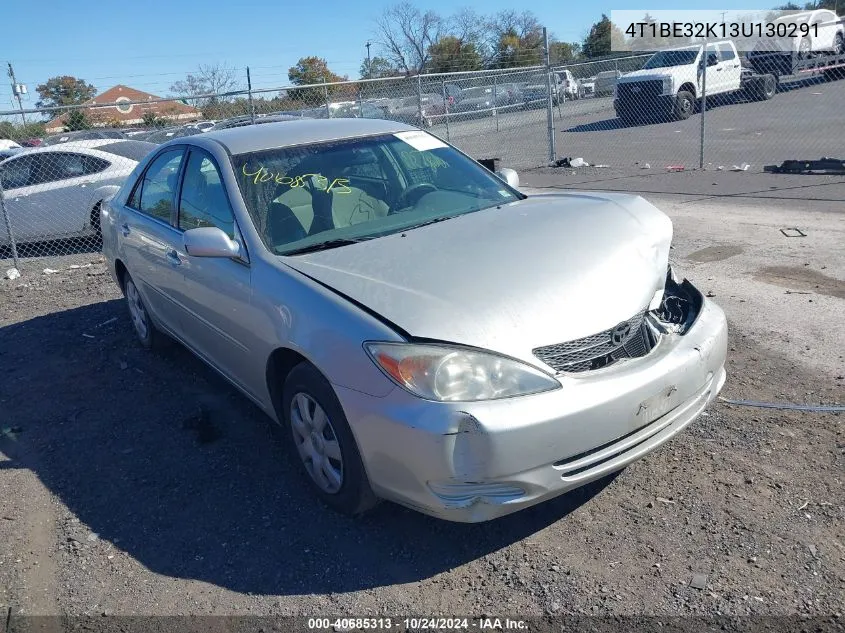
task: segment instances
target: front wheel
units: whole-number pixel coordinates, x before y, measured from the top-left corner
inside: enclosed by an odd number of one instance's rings
[[[693,113],[695,109],[695,103],[693,95],[687,91],[679,91],[675,99],[674,114],[676,119],[681,120],[688,119]]]
[[[284,421],[290,432],[291,440],[305,474],[313,490],[324,503],[336,511],[348,515],[361,514],[375,505],[378,501],[370,487],[359,451],[347,419],[331,385],[316,368],[308,363],[301,363],[292,370],[285,382],[282,401]]]

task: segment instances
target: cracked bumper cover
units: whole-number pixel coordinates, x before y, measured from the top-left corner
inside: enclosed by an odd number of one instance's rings
[[[723,310],[705,299],[693,325],[684,335],[665,334],[649,355],[583,374],[559,376],[563,388],[551,392],[494,401],[466,403],[425,402],[398,388],[382,399],[339,387],[335,387],[357,440],[373,490],[381,497],[443,519],[464,522],[479,522],[502,516],[541,502],[615,472],[659,447],[693,421],[720,392],[725,380],[727,326]]]

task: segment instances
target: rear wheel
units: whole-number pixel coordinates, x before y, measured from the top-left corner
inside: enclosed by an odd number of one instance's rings
[[[126,272],[123,279],[124,292],[129,312],[136,335],[139,342],[144,348],[151,349],[156,346],[161,338],[160,334],[153,324],[141,295],[131,276]]]
[[[693,113],[695,109],[695,103],[693,95],[689,92],[683,90],[678,92],[675,100],[674,113],[676,119],[681,120],[688,119]]]
[[[769,74],[760,78],[754,84],[751,91],[751,98],[757,101],[769,100],[776,94],[777,88],[777,80],[773,75]]]
[[[99,201],[94,207],[91,212],[90,219],[90,226],[94,234],[95,241],[99,244],[102,240],[102,235],[100,218],[100,214],[102,201]]]

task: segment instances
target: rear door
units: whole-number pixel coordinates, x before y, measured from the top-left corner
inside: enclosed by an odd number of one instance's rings
[[[179,256],[182,240],[181,232],[174,226],[176,217],[176,197],[186,148],[177,146],[161,152],[146,168],[122,210],[118,226],[118,237],[126,265],[153,316],[159,324],[181,337],[182,331],[180,304],[184,290],[181,269],[182,262]]]
[[[47,152],[34,155],[38,159],[39,183],[33,196],[33,200],[39,214],[50,219],[51,226],[57,235],[66,235],[78,233],[90,227],[92,208],[88,206],[92,196],[93,186],[96,182],[96,175],[110,167],[110,163],[104,159],[72,152]]]
[[[741,84],[741,75],[742,71],[741,62],[733,45],[728,42],[723,42],[718,44],[718,50],[720,57],[720,65],[722,69],[719,73],[721,77],[723,92],[728,92],[738,90]]]

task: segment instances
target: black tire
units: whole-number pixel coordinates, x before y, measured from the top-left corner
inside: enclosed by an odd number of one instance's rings
[[[803,37],[799,43],[798,56],[801,59],[808,59],[813,56],[812,49],[812,40],[808,37]]]
[[[841,32],[836,34],[834,41],[834,54],[838,55],[845,54],[845,36]]]
[[[378,499],[371,490],[357,445],[343,410],[329,382],[313,365],[303,362],[296,366],[290,373],[284,385],[282,397],[282,418],[295,455],[300,464],[302,473],[318,497],[328,506],[339,513],[351,516],[360,515],[378,504]],[[295,397],[300,394],[305,395],[322,408],[328,419],[326,425],[339,446],[342,459],[341,481],[338,491],[328,492],[318,485],[301,455],[293,424],[292,406]]]
[[[776,94],[777,88],[777,80],[773,75],[769,74],[760,78],[755,84],[752,89],[752,99],[758,101],[770,100]]]
[[[125,271],[122,283],[128,309],[136,337],[141,346],[148,350],[156,348],[162,343],[163,336],[153,323],[142,297],[129,273]]]
[[[94,239],[99,245],[102,241],[102,235],[100,215],[102,201],[100,201],[93,207],[90,218],[90,224],[91,228],[94,232]]]
[[[677,120],[686,120],[695,112],[695,98],[691,92],[683,90],[676,95],[673,114]]]

